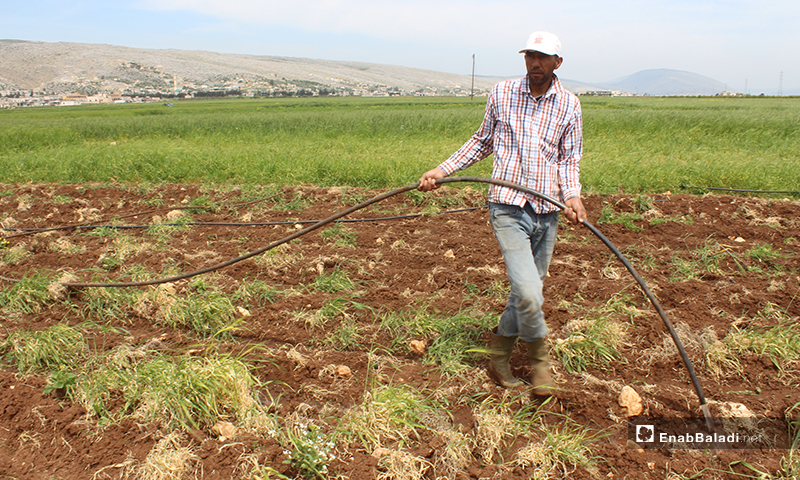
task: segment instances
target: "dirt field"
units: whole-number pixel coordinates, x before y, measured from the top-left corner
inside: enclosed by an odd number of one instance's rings
[[[277,401],[272,410],[284,420],[300,414],[329,429],[359,404],[373,382],[408,386],[442,396],[453,427],[465,438],[474,438],[480,426],[474,406],[487,398],[509,398],[483,372],[485,356],[471,355],[471,367],[452,377],[404,344],[399,346],[379,320],[390,312],[432,311],[444,316],[466,311],[500,314],[505,303],[501,295],[491,293],[505,286],[505,271],[484,207],[464,212],[345,224],[355,246],[338,244],[316,231],[286,245],[269,262],[250,259],[216,272],[208,283],[232,294],[244,279],[260,278],[284,293],[271,302],[236,303],[248,311],[243,328],[219,348],[236,353],[256,344],[268,351],[268,361],[254,362],[254,372]],[[648,197],[589,195],[585,200],[592,222],[632,261],[682,335],[708,401],[741,403],[756,416],[781,417],[798,401],[798,353],[782,358],[752,352],[730,354],[742,368],[714,361],[701,339],[714,333],[720,341],[736,329],[766,329],[800,317],[800,202],[714,195],[703,197],[668,193]],[[544,293],[551,346],[567,338],[575,322],[602,310],[625,328],[620,357],[601,368],[570,374],[555,357],[552,365],[559,392],[542,408],[554,413],[546,419],[557,426],[565,417],[600,434],[588,446],[597,459],[594,468],[567,465],[549,470],[552,477],[641,479],[690,478],[733,478],[761,471],[776,474],[786,450],[723,450],[717,453],[683,449],[639,449],[629,443],[626,413],[618,402],[621,386],[632,386],[642,398],[646,415],[669,417],[700,416],[698,398],[678,354],[669,351],[665,325],[624,268],[588,230],[563,223]],[[140,422],[131,416],[101,429],[93,415],[56,392],[43,393],[48,376],[21,376],[7,360],[0,372],[0,479],[82,479],[129,478],[165,434],[161,424]],[[275,190],[279,195],[257,203],[237,189],[206,190],[196,186],[169,185],[146,188],[102,186],[6,185],[0,203],[0,218],[5,228],[36,228],[106,222],[146,225],[200,198],[215,208],[189,214],[195,222],[264,222],[320,219],[381,192],[351,189],[296,187]],[[143,265],[155,273],[170,268],[187,273],[262,247],[299,229],[293,224],[258,226],[193,226],[171,234],[159,246],[129,253],[117,269],[104,262],[114,248],[109,237],[65,229],[20,236],[21,231],[6,231],[5,251],[26,252],[20,259],[0,264],[3,291],[36,272],[57,277],[68,271],[81,280],[114,279],[129,265]],[[542,472],[513,460],[528,441],[523,434],[502,438],[499,455],[487,463],[476,443],[468,465],[457,472],[446,468],[447,439],[432,428],[420,428],[404,442],[373,450],[358,442],[338,442],[328,466],[330,479],[415,478],[389,474],[389,451],[404,450],[425,465],[421,478],[531,478]],[[241,433],[228,440],[212,429],[199,427],[181,437],[194,458],[188,478],[249,478],[253,462],[294,479],[302,473],[288,462],[286,447],[270,436]],[[168,327],[131,310],[110,329],[86,329],[99,354],[125,343],[140,346],[157,339],[166,351],[201,356],[200,339],[190,331]],[[445,187],[425,199],[403,194],[354,214],[350,218],[382,217],[428,212],[434,202],[443,210],[485,205],[484,194]],[[36,313],[2,312],[2,340],[21,329],[38,331],[60,323],[80,325],[83,291],[74,290],[65,301],[51,301]],[[361,305],[316,327],[308,318],[336,295],[308,287],[320,276],[344,270],[356,286],[351,300]],[[357,328],[359,341],[343,349],[326,339],[347,320]],[[146,229],[123,230],[144,246],[158,243]],[[515,374],[525,379],[528,368],[521,348],[511,360]],[[618,219],[638,213],[629,223],[598,223],[604,208]],[[513,401],[520,409],[528,402],[523,390]],[[301,209],[275,209],[292,201]],[[430,346],[436,338],[415,338]],[[625,308],[610,308],[618,300]]]

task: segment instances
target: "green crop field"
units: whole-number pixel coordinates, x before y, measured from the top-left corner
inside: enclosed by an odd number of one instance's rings
[[[302,225],[366,202],[374,191],[412,184],[466,141],[483,120],[484,98],[415,98],[222,99],[155,104],[94,105],[0,110],[0,387],[0,478],[139,478],[157,480],[184,478],[411,480],[427,478],[651,478],[800,479],[800,275],[797,259],[800,254],[800,98],[610,98],[584,97],[585,149],[582,178],[589,214],[641,272],[673,320],[678,340],[661,326],[648,299],[588,229],[561,222],[557,249],[546,282],[548,345],[557,392],[549,399],[531,398],[528,386],[501,390],[486,373],[487,339],[510,294],[501,254],[492,238],[484,192],[458,186],[424,194],[415,189],[364,210],[357,223]],[[636,416],[701,419],[700,394],[685,372],[696,372],[714,417],[723,421],[734,416],[766,442],[736,451],[670,442],[661,447],[636,444],[628,432]],[[703,193],[687,186],[792,191],[771,199],[734,196],[662,195],[665,191]],[[530,380],[530,360],[520,344],[511,361],[515,377]],[[490,159],[461,173],[470,176],[490,176]],[[152,286],[116,288],[119,282],[152,282]],[[679,362],[678,344],[688,351],[686,370]]]
[[[0,183],[38,182],[73,183],[115,181],[126,183],[316,184],[322,186],[346,185],[384,188],[410,184],[457,149],[482,122],[484,98],[400,98],[231,99],[175,102],[173,108],[160,104],[92,105],[19,109],[0,112]],[[640,193],[679,189],[683,185],[769,190],[797,190],[800,176],[800,98],[583,98],[585,148],[582,175],[585,191]],[[489,176],[492,167],[487,160],[464,173],[473,176]]]

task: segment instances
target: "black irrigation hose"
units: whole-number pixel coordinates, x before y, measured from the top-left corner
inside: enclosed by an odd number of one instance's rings
[[[102,288],[113,287],[138,287],[178,281],[220,269],[260,254],[324,226],[356,211],[395,195],[416,189],[420,184],[416,183],[390,191],[342,211],[268,245],[243,255],[219,264],[181,275],[155,280],[136,282],[98,283],[58,282],[67,287],[75,288],[96,287]],[[620,251],[600,232],[588,220],[582,223],[611,250],[625,266],[637,282],[660,316],[671,336],[687,369],[700,402],[700,406],[709,429],[713,431],[713,423],[708,405],[692,364],[674,327],[658,301],[642,278]],[[502,180],[478,177],[451,177],[436,180],[437,184],[461,182],[486,183],[515,189],[546,201],[563,210],[567,207],[554,199],[529,188]]]
[[[89,229],[102,227],[99,225],[93,225],[86,223],[44,228],[2,228],[2,231],[16,231],[23,232],[16,234],[2,237],[3,240],[28,236],[36,233],[52,231],[75,230],[83,228]],[[209,207],[203,206],[177,206],[171,207],[167,206],[116,217],[113,219],[123,219],[153,213],[160,210],[191,210],[206,209]],[[235,205],[231,209],[239,208],[257,203],[268,201],[276,197],[281,194],[277,194],[264,198]]]
[[[127,229],[142,229],[156,226],[160,227],[167,226],[179,227],[182,226],[232,226],[236,227],[255,226],[270,226],[283,225],[310,224],[319,222],[321,220],[299,220],[293,221],[253,222],[186,222],[138,225],[130,225],[96,224],[41,228],[14,228],[10,227],[0,229],[6,231],[17,231],[29,233],[37,233],[58,230],[88,230],[101,228],[118,229],[122,230]],[[354,223],[384,221],[414,218],[425,215],[419,212],[418,214],[411,214],[395,216],[337,220],[336,223]],[[454,213],[458,213],[486,208],[486,206],[474,207],[436,212],[436,215]],[[13,238],[14,236],[4,237],[7,238]]]
[[[67,287],[74,288],[106,288],[139,287],[161,284],[183,280],[196,276],[218,270],[261,254],[331,223],[343,217],[368,206],[404,192],[416,189],[419,184],[415,184],[399,188],[385,193],[346,209],[306,227],[290,235],[251,252],[242,255],[224,262],[191,272],[170,277],[145,281],[130,282],[93,283],[71,282],[58,282]]]
[[[678,350],[690,376],[700,402],[700,406],[709,429],[713,431],[713,423],[708,405],[692,364],[674,327],[660,304],[643,279],[623,254],[592,224],[584,219],[583,224],[609,248],[625,266],[637,282],[658,313],[669,332]],[[529,188],[501,180],[476,177],[453,177],[437,180],[437,183],[445,183],[462,181],[493,184],[515,189],[542,199],[564,210],[567,206],[554,199]]]
[[[681,185],[681,188],[690,189],[706,190],[717,191],[724,191],[744,193],[755,193],[778,194],[800,194],[800,191],[780,190],[760,190],[738,189],[731,188],[711,187],[706,187],[686,185]]]

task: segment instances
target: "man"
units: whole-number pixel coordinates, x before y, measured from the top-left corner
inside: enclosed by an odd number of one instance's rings
[[[538,31],[531,34],[523,50],[527,74],[524,78],[501,82],[494,86],[488,97],[484,119],[480,127],[466,143],[446,161],[421,176],[419,190],[428,191],[438,188],[436,181],[494,154],[492,177],[522,185],[556,199],[561,199],[566,206],[564,213],[572,223],[582,223],[586,218],[586,212],[580,197],[579,164],[582,154],[582,121],[580,104],[577,97],[563,88],[554,72],[562,63],[560,40],[553,33]],[[526,344],[531,365],[532,394],[536,396],[549,396],[553,387],[545,338],[548,332],[543,313],[543,281],[547,274],[556,238],[559,211],[557,206],[510,188],[491,185],[488,198],[491,223],[504,258],[511,289],[509,299],[497,327],[491,331],[489,373],[503,388],[515,388],[523,383],[512,375],[509,363],[518,337]]]

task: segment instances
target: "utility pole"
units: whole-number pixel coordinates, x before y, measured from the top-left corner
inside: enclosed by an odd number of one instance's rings
[[[474,86],[475,66],[475,54],[473,54],[472,57],[472,81],[470,97],[472,101],[474,95]]]

